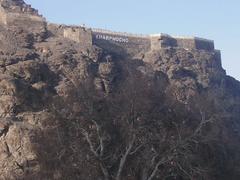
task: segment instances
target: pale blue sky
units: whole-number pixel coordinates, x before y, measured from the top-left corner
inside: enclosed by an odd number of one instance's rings
[[[214,40],[216,49],[220,49],[222,53],[222,61],[224,69],[226,69],[228,74],[240,80],[240,6],[240,0],[24,0],[35,8],[36,8],[46,17],[48,21],[56,23],[73,24],[84,24],[90,27],[103,28],[118,31],[147,34],[154,33],[165,33],[173,35],[197,36]]]

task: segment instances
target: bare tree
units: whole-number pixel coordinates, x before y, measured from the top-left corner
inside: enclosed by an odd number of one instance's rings
[[[101,170],[104,176],[104,180],[108,180],[112,178],[113,178],[116,180],[121,180],[121,176],[128,157],[128,156],[133,154],[136,153],[140,146],[135,146],[136,135],[133,133],[132,137],[130,139],[128,144],[125,148],[125,149],[123,153],[120,157],[118,168],[115,174],[109,172],[107,166],[104,161],[108,158],[108,155],[104,153],[105,147],[104,140],[104,136],[100,135],[103,134],[100,132],[101,130],[100,126],[95,122],[97,121],[91,121],[93,122],[95,127],[96,127],[98,142],[95,146],[93,141],[90,136],[91,136],[85,129],[81,128],[82,133],[86,140],[92,153],[98,161],[101,168]]]
[[[74,102],[78,104],[80,111],[76,114],[71,113],[72,104],[69,104],[69,109],[71,116],[68,116],[74,124],[75,131],[80,133],[88,150],[98,165],[104,180],[119,180],[126,179],[126,175],[139,179],[144,180],[163,179],[167,176],[171,176],[172,172],[179,174],[187,179],[193,179],[199,174],[203,174],[205,169],[200,166],[194,166],[190,163],[193,161],[191,155],[193,155],[192,150],[200,141],[204,128],[213,121],[216,117],[207,115],[204,109],[199,108],[194,112],[189,112],[185,105],[179,105],[181,108],[178,110],[178,103],[167,103],[168,99],[165,99],[160,89],[157,88],[153,81],[136,73],[127,77],[124,83],[120,85],[119,89],[114,92],[107,95],[102,94],[95,90],[90,81],[80,85],[79,89],[71,94],[72,99],[68,103]],[[132,163],[134,161],[138,162],[139,164]],[[171,168],[171,172],[167,171]],[[136,166],[134,170],[131,169]]]

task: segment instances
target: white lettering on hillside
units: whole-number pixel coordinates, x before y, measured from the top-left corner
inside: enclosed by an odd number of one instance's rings
[[[128,43],[129,41],[130,40],[126,37],[120,37],[107,35],[97,34],[96,37],[96,39],[101,39],[106,40],[113,41],[121,43]]]

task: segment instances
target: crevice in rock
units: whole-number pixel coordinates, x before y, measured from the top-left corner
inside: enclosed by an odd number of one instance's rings
[[[11,153],[7,142],[5,140],[6,153],[7,152],[9,158],[12,154],[13,153]]]
[[[18,169],[22,170],[22,172],[26,171],[24,170],[24,166],[19,163],[16,161],[15,162],[16,166],[17,164]]]
[[[5,126],[1,129],[0,127],[0,137],[5,136],[6,136],[9,130],[9,126]]]

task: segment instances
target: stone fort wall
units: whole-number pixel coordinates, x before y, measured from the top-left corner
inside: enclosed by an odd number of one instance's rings
[[[195,37],[176,37],[165,34],[157,34],[155,35],[150,35],[151,43],[151,49],[157,49],[169,47],[174,47],[178,48],[191,49],[203,50],[212,51],[214,50],[214,41],[206,39]]]
[[[115,32],[99,29],[92,29],[93,43],[94,44],[99,46],[109,51],[114,52],[120,54],[126,54],[132,56],[138,55],[145,52],[150,50],[151,46],[150,38],[146,35],[139,35],[127,33]]]
[[[6,25],[11,26],[26,28],[31,29],[35,29],[36,32],[40,26],[43,26],[45,19],[40,16],[26,14],[14,13],[7,13],[4,18],[2,23]]]
[[[66,38],[73,40],[79,43],[86,44],[88,47],[92,45],[97,45],[109,51],[119,53],[125,53],[131,55],[135,55],[151,50],[157,50],[163,48],[167,48],[172,47],[176,48],[193,49],[210,51],[214,51],[214,41],[206,39],[194,37],[176,37],[165,34],[144,35],[140,34],[134,34],[121,32],[117,32],[101,29],[89,28],[73,26],[68,27],[64,28],[63,33]]]
[[[33,9],[30,5],[25,5],[27,4],[22,5],[23,2],[19,1],[20,5],[16,4],[12,4],[10,3],[14,3],[10,1],[1,0],[0,3],[0,23],[6,25],[18,25],[22,23],[24,24],[27,22],[33,22],[33,23],[46,21],[46,19],[41,15],[39,15],[37,10]],[[16,0],[16,2],[14,1],[16,3],[18,2]]]
[[[68,27],[63,27],[63,35],[64,37],[74,41],[80,44],[84,49],[91,47],[93,43],[92,36],[92,31],[89,29],[82,27],[66,26]]]

